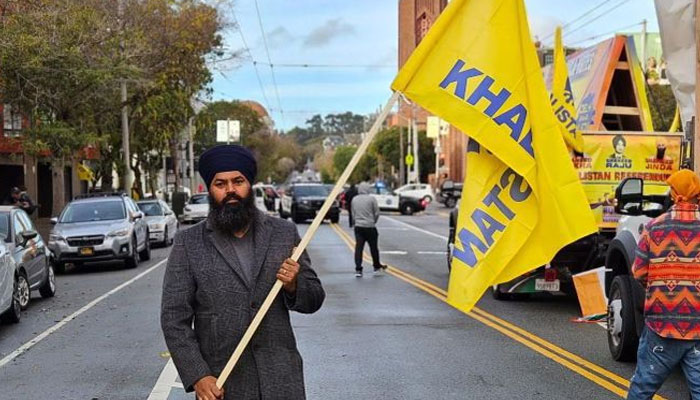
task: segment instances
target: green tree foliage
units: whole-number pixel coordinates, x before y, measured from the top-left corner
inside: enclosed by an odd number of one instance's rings
[[[676,101],[670,85],[649,85],[647,89],[652,118],[655,131],[666,132],[670,127],[673,120],[676,108]]]
[[[358,182],[372,180],[377,176],[377,159],[375,155],[370,152],[366,152],[363,156],[350,177],[350,182]],[[333,180],[335,180],[342,174],[357,150],[357,147],[353,146],[341,146],[336,149],[333,158]]]
[[[206,149],[216,145],[216,120],[236,120],[240,121],[241,139],[243,144],[246,145],[251,136],[266,127],[258,114],[248,106],[238,101],[217,101],[209,104],[198,114],[197,131],[194,146],[195,155],[201,154]]]

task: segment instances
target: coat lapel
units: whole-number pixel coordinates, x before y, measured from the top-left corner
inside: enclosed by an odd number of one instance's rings
[[[233,247],[231,240],[212,228],[208,219],[206,222],[206,229],[208,230],[210,238],[218,252],[220,253],[225,261],[249,291],[251,288],[251,283],[247,281],[246,276],[243,272],[237,256]]]

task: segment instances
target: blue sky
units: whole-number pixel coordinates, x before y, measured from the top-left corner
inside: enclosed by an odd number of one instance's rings
[[[238,28],[230,27],[224,31],[226,53],[241,52],[242,58],[235,61],[214,63],[213,99],[231,100],[236,99],[258,101],[270,110],[277,128],[287,130],[297,125],[303,126],[306,119],[315,114],[337,113],[347,111],[364,114],[377,110],[390,95],[389,86],[397,70],[398,26],[398,0],[355,0],[351,1],[311,0],[257,0],[272,63],[280,66],[274,67],[276,91],[269,65],[257,64],[262,86],[258,83],[253,62],[267,63],[267,55],[256,11],[255,0],[236,0],[232,8],[225,9],[231,21],[234,15],[238,22]],[[601,4],[599,8],[564,30],[564,43],[586,46],[612,36],[612,34],[586,41],[592,37],[612,31],[641,31],[641,25],[631,26],[647,19],[649,32],[658,32],[654,0],[525,0],[532,34],[541,38],[548,36],[557,24],[563,25]],[[289,68],[280,64],[314,64],[351,65],[355,67],[309,68]],[[250,55],[246,52],[240,33],[248,44]]]

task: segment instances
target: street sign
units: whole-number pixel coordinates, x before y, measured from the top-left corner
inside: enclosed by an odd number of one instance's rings
[[[240,122],[237,120],[217,120],[217,142],[240,142]]]
[[[427,137],[433,139],[437,138],[440,134],[441,123],[441,119],[436,116],[427,116],[426,126],[427,124],[426,131]]]
[[[414,156],[410,153],[405,156],[405,164],[409,166],[413,165],[414,161]]]

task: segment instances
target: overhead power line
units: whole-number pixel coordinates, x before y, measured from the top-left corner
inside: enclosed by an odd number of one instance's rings
[[[397,65],[379,64],[324,64],[302,63],[283,63],[269,64],[264,62],[253,60],[253,64],[261,64],[268,65],[276,67],[297,68],[393,68],[397,68]]]
[[[562,26],[562,30],[567,28],[576,22],[580,20],[594,11],[601,7],[607,3],[608,3],[612,0],[605,0],[600,3],[594,7],[585,12],[574,19],[566,23]],[[540,40],[543,42],[554,36],[554,32],[552,32],[549,34]]]
[[[277,84],[274,69],[273,64],[271,60],[269,49],[267,42],[266,35],[262,21],[258,3],[258,0],[255,0],[255,4],[257,16],[267,57],[270,69],[277,102],[281,117],[283,126],[286,125],[284,116],[284,112],[282,108]]]
[[[596,39],[612,34],[618,33],[618,32],[638,26],[643,24],[643,22],[639,22],[639,23],[632,24],[627,26],[621,27],[611,31],[593,36],[592,36],[588,38],[569,43],[569,47],[577,44],[582,43]]]
[[[253,56],[243,34],[241,25],[239,23],[235,14],[235,11],[231,8],[233,18],[236,25],[245,49],[252,60]],[[270,104],[266,95],[262,81],[257,66],[254,62],[255,72],[257,79],[263,98],[266,107],[270,110]],[[222,59],[218,61],[223,61]]]
[[[591,18],[587,20],[580,26],[572,30],[566,31],[563,33],[563,37],[571,35],[571,34],[580,30],[586,27],[590,23],[600,18],[630,1],[631,0],[622,0],[614,5],[614,6]]]

